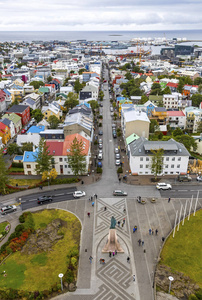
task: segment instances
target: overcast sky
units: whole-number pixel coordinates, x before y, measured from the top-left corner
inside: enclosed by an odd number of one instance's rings
[[[107,30],[130,30],[134,31],[143,30],[159,30],[202,29],[202,0],[110,0],[101,0],[99,1],[93,0],[16,0],[0,0],[0,10],[1,14],[0,21],[0,31],[9,30],[35,30],[39,31],[46,30],[50,31],[65,30],[98,30],[102,31]]]

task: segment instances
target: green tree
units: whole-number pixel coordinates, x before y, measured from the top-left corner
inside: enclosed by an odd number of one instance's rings
[[[160,107],[164,107],[164,104],[162,100],[159,100],[157,106]]]
[[[202,133],[202,121],[198,122],[198,127],[197,132]]]
[[[126,79],[129,80],[133,79],[133,78],[132,74],[128,71],[125,76]]]
[[[154,132],[159,130],[159,125],[157,121],[158,120],[152,119],[150,121],[150,128],[149,132],[151,133],[155,133]]]
[[[199,106],[202,101],[202,95],[200,94],[194,94],[191,98],[192,101],[192,105],[198,107],[199,107]]]
[[[46,142],[44,138],[41,138],[40,142],[39,143],[38,149],[35,153],[37,154],[33,155],[37,164],[36,166],[36,170],[41,176],[45,170],[46,171],[50,172],[50,171],[52,168],[52,158],[53,156],[49,154],[49,152],[48,148],[49,148],[46,144]]]
[[[160,149],[156,150],[151,150],[151,151],[153,154],[151,158],[151,172],[155,177],[155,181],[157,178],[158,174],[160,175],[162,173],[163,169],[163,157],[164,151],[163,149]]]
[[[25,144],[24,142],[21,148],[23,153],[26,151],[32,151],[33,149],[33,143],[31,142],[26,142]]]
[[[48,76],[47,78],[47,82],[48,82],[52,81],[53,77],[52,76]]]
[[[48,121],[50,125],[51,130],[52,129],[56,129],[60,121],[55,115],[53,115],[49,117],[48,120]]]
[[[84,154],[83,153],[83,143],[82,139],[80,142],[77,138],[75,138],[70,146],[70,151],[68,157],[68,162],[71,168],[74,175],[77,176],[81,174],[85,174],[86,172],[86,158]]]
[[[173,131],[173,134],[172,132],[173,137],[180,135],[183,135],[183,131],[178,127]]]
[[[149,100],[147,96],[146,95],[142,95],[141,98],[141,100],[140,104],[144,104]]]
[[[169,87],[168,86],[166,87],[165,88],[162,92],[162,94],[171,94],[171,91]]]
[[[90,105],[93,112],[94,113],[97,108],[99,108],[98,102],[96,100],[92,100],[88,102]]]
[[[187,134],[182,134],[184,135],[179,135],[174,137],[174,139],[178,142],[182,143],[186,148],[189,152],[192,147],[195,152],[197,148],[197,144],[195,140],[192,136],[190,136]]]
[[[78,94],[83,87],[83,86],[80,82],[78,78],[75,82],[74,87],[75,92]]]
[[[9,155],[18,154],[19,152],[19,147],[16,143],[12,143],[8,145],[7,151]]]
[[[2,150],[0,150],[0,193],[5,194],[6,184],[8,184],[9,181],[8,176],[8,171],[6,167],[6,164],[4,159]]]
[[[67,100],[65,102],[65,104],[64,104],[67,109],[67,110],[71,109],[77,105],[79,104],[78,97],[78,95],[72,92],[69,92],[68,97],[67,95]]]
[[[43,81],[33,81],[29,84],[35,88],[33,89],[38,89],[42,86],[44,86],[44,85]]]
[[[80,69],[79,70],[79,75],[83,74],[81,73],[88,71],[84,68]]]
[[[194,85],[198,85],[202,84],[202,77],[198,77],[194,79]]]
[[[202,85],[201,83],[198,87],[198,93],[201,94],[202,92]]]
[[[43,114],[40,109],[36,109],[31,111],[31,115],[37,122],[37,123],[41,121],[43,118],[44,117]]]
[[[103,91],[100,91],[99,94],[100,101],[103,101],[104,95]]]

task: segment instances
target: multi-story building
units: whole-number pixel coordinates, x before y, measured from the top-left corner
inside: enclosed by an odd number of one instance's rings
[[[178,93],[174,93],[172,94],[164,94],[163,97],[163,103],[165,108],[168,109],[178,108],[178,104],[179,100],[183,99],[182,98],[182,95]]]
[[[186,129],[190,132],[194,133],[198,131],[198,126],[199,124],[202,120],[202,109],[201,109],[194,107],[189,107],[185,109],[186,115]]]
[[[179,127],[181,129],[185,129],[186,125],[186,117],[183,111],[167,111],[168,118],[167,119],[167,124],[169,124],[171,128],[171,129],[175,129]]]

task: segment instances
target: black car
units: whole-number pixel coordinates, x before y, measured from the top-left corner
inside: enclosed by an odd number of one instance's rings
[[[103,131],[101,130],[99,130],[98,135],[103,135]]]
[[[38,200],[37,203],[39,204],[43,204],[45,202],[51,202],[52,200],[52,196],[48,196],[44,195],[45,196],[41,196],[36,200]]]

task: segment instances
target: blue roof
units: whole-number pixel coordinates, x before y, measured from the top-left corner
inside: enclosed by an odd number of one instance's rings
[[[37,155],[37,151],[33,152],[34,151],[25,151],[24,153],[23,162],[35,162],[36,161],[36,157],[35,159],[34,155]]]
[[[75,106],[80,106],[84,105],[89,108],[91,108],[90,104],[84,101],[83,102]]]
[[[23,156],[19,155],[16,155],[14,158],[14,160],[23,160]]]
[[[39,126],[31,126],[27,132],[28,133],[40,133],[40,132],[45,130],[45,126],[41,125]]]
[[[9,97],[11,94],[7,89],[3,89],[3,90]]]

